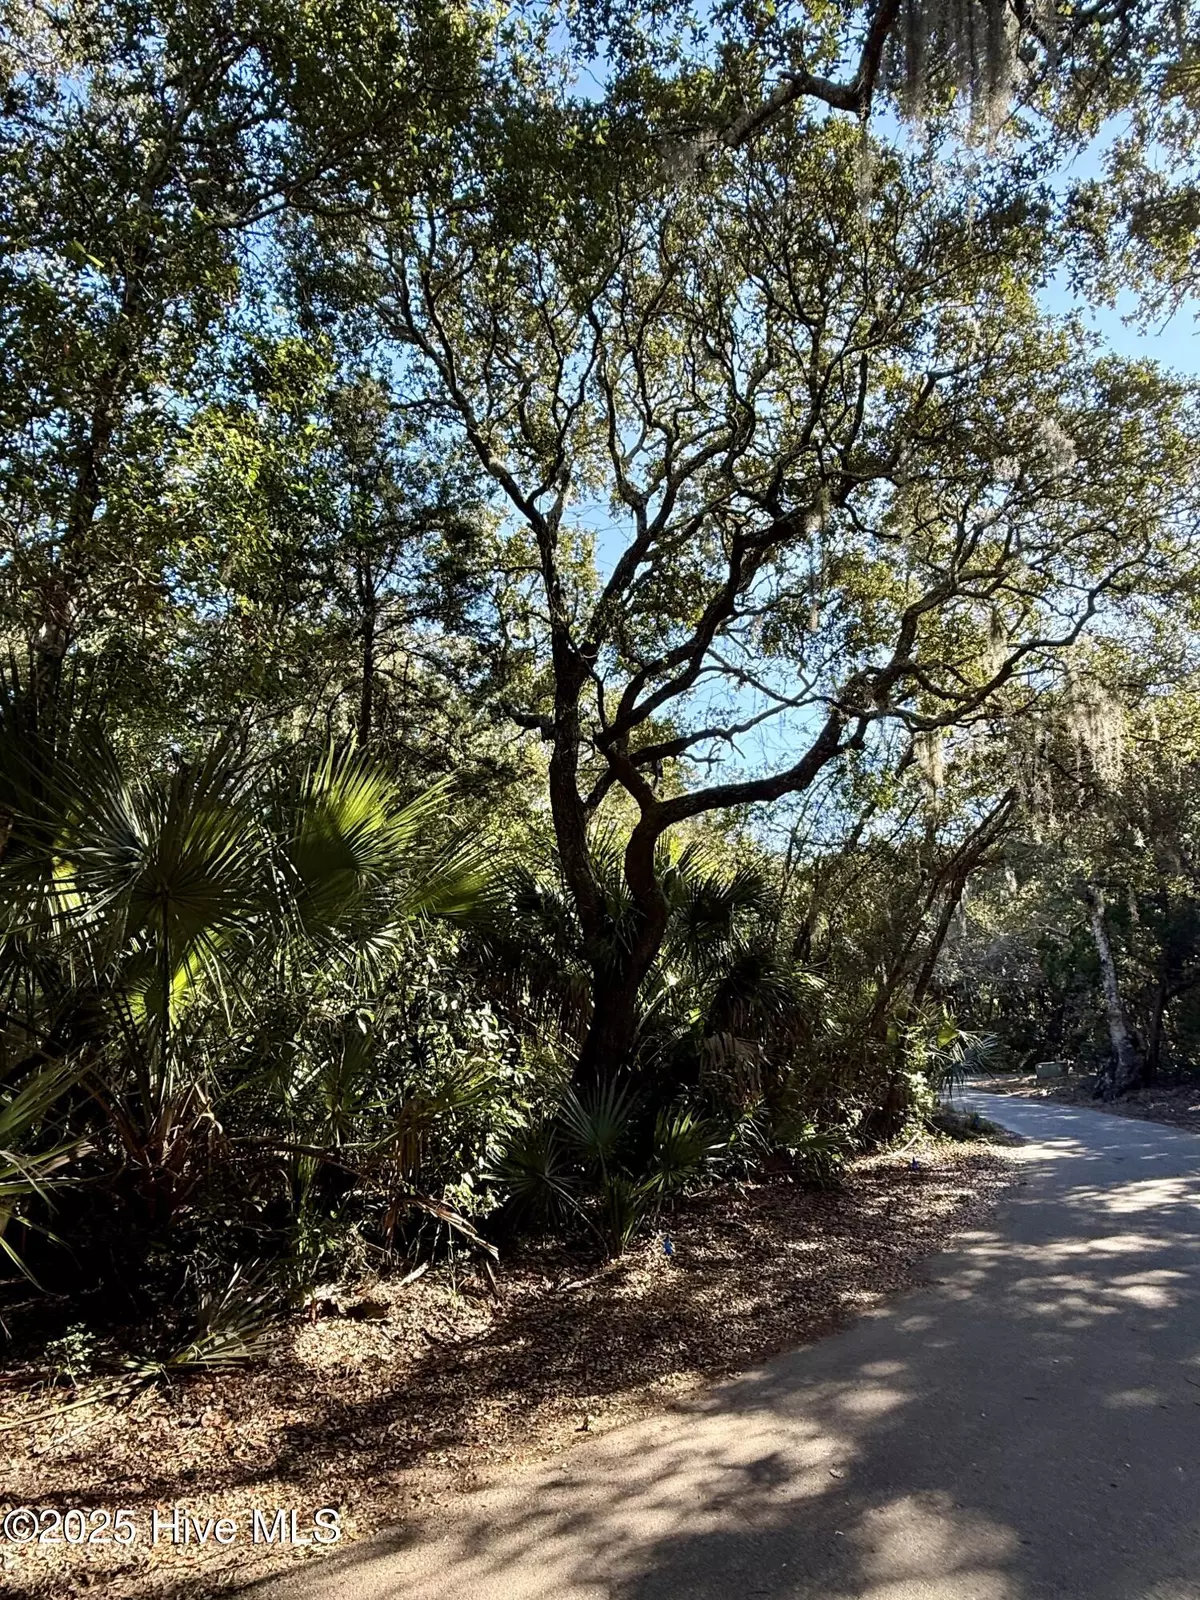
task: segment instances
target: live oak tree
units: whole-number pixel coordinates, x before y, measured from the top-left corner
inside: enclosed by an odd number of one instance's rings
[[[238,383],[228,356],[239,338],[280,333],[273,259],[292,219],[406,213],[464,146],[477,166],[457,172],[458,204],[479,188],[535,225],[538,194],[566,181],[587,192],[619,175],[628,191],[755,140],[813,104],[859,118],[886,104],[938,120],[963,97],[998,107],[1010,88],[1044,112],[1053,83],[1093,82],[1103,67],[1117,99],[1142,72],[1171,79],[1168,30],[1148,12],[1132,30],[1123,4],[1086,7],[849,5],[813,15],[805,6],[727,6],[697,29],[676,7],[595,7],[503,22],[463,7],[248,3],[230,7],[199,0],[162,9],[79,0],[51,12],[14,4],[4,14],[0,213],[4,221],[4,398],[0,422],[7,555],[1,597],[8,638],[28,636],[53,660],[75,639],[109,649],[117,631],[149,664],[170,636],[180,549],[191,536],[177,492],[193,458],[188,432],[197,407]],[[597,101],[569,79],[585,53],[606,51],[607,90]],[[575,217],[585,235],[596,223],[585,202]]]
[[[1066,5],[1050,0],[869,0],[816,7],[802,0],[731,0],[704,13],[669,0],[632,5],[602,2],[552,12],[565,53],[590,84],[603,83],[605,132],[629,144],[655,143],[669,159],[697,161],[716,151],[740,148],[795,112],[823,108],[867,121],[877,114],[899,116],[912,126],[957,118],[960,133],[982,143],[1015,134],[1031,148],[1043,147],[1048,134],[1064,148],[1088,142],[1107,114],[1133,106],[1138,92],[1185,74],[1194,24],[1186,7],[1115,0]]]
[[[549,184],[514,212],[452,173],[417,211],[326,232],[311,248],[323,267],[340,252],[344,281],[369,282],[381,337],[390,341],[400,403],[423,417],[429,436],[470,449],[531,554],[525,623],[545,636],[546,675],[512,717],[549,746],[549,797],[562,869],[584,931],[593,975],[593,1020],[578,1062],[582,1080],[602,1078],[627,1060],[638,1026],[638,992],[662,941],[666,911],[654,855],[667,830],[713,812],[802,792],[824,769],[898,721],[916,738],[983,717],[996,691],[1034,685],[1092,622],[1171,582],[1191,550],[1193,413],[1185,391],[1144,368],[1091,360],[1073,327],[1039,316],[1034,295],[1048,268],[1047,211],[1002,174],[981,193],[946,154],[875,151],[870,189],[864,191],[857,130],[835,120],[796,120],[672,186]],[[635,809],[623,867],[634,916],[618,933],[591,861],[588,830],[617,792]],[[721,760],[745,735],[776,727],[766,761]],[[600,529],[595,570],[583,556]]]
[[[1197,66],[1200,16],[1187,4],[1163,10],[1153,6],[1129,9],[1121,39],[1097,50],[1089,72],[1067,99],[1074,111],[1059,136],[1076,146],[1093,142],[1101,174],[1072,179],[1065,185],[1075,281],[1084,294],[1112,302],[1133,291],[1143,314],[1160,325],[1195,295],[1200,279],[1200,176],[1195,157],[1200,120],[1200,73]]]

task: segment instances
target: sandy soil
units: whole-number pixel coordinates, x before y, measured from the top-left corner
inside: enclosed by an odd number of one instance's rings
[[[47,1600],[99,1593],[111,1600],[213,1596],[321,1550],[250,1542],[253,1510],[295,1509],[301,1533],[317,1507],[337,1508],[345,1538],[359,1537],[501,1475],[513,1464],[561,1451],[584,1434],[604,1431],[682,1400],[706,1382],[827,1332],[857,1311],[919,1280],[921,1259],[985,1213],[1014,1170],[1001,1146],[925,1139],[909,1150],[854,1162],[840,1187],[820,1191],[780,1177],[714,1192],[682,1205],[669,1222],[670,1256],[659,1233],[619,1261],[605,1264],[559,1247],[528,1250],[504,1266],[495,1294],[483,1277],[439,1267],[409,1285],[379,1281],[331,1296],[320,1321],[295,1323],[268,1364],[224,1377],[198,1377],[119,1405],[110,1401],[48,1415],[50,1395],[35,1368],[7,1373],[0,1406],[6,1423],[0,1517],[16,1506],[131,1511],[135,1543],[0,1545],[0,1591]],[[232,1544],[175,1542],[167,1519],[178,1505],[200,1524],[227,1516],[238,1523]],[[154,1511],[160,1516],[160,1542],[150,1543]]]

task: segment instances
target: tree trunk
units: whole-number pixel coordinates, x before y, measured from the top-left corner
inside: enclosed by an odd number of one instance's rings
[[[1165,971],[1160,974],[1156,990],[1154,1007],[1150,1025],[1148,1048],[1143,1077],[1143,1081],[1147,1084],[1153,1083],[1158,1076],[1161,1064],[1163,1035],[1165,1023],[1166,1007],[1169,995],[1168,980]]]
[[[1090,885],[1085,889],[1092,934],[1100,968],[1113,1060],[1110,1092],[1113,1097],[1126,1093],[1141,1082],[1144,1069],[1142,1059],[1128,1024],[1120,992],[1115,964],[1107,932],[1104,913],[1105,907],[1103,892],[1098,886]]]
[[[661,948],[667,925],[667,905],[655,871],[655,850],[660,834],[656,818],[644,814],[632,833],[625,852],[624,875],[637,911],[633,937],[615,968],[611,948],[598,949],[593,962],[594,1013],[580,1053],[575,1075],[576,1086],[590,1087],[607,1080],[628,1063],[636,1041],[640,1018],[639,997],[642,984],[651,970]]]
[[[968,870],[953,874],[947,887],[941,912],[914,985],[911,1006],[913,1012],[918,1011],[928,995],[939,959],[955,915],[962,902],[968,879]]]
[[[361,628],[362,664],[360,697],[357,724],[358,744],[364,748],[368,745],[373,729],[376,666],[375,657],[376,608],[373,593],[370,602],[365,608]]]
[[[955,851],[946,864],[930,873],[924,891],[907,912],[910,929],[898,957],[881,986],[872,1011],[870,1027],[874,1031],[882,1026],[894,996],[911,976],[915,987],[904,1011],[911,1018],[926,998],[942,947],[971,873],[977,869],[990,849],[1003,834],[1016,810],[1016,793],[1010,789]],[[944,905],[930,942],[917,966],[915,954],[929,913],[944,890]]]
[[[630,1057],[637,1035],[639,1018],[638,1007],[639,980],[631,974],[593,979],[593,1012],[572,1079],[577,1089],[591,1089],[609,1080]]]

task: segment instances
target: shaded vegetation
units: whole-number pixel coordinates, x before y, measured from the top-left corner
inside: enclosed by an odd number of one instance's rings
[[[566,1236],[615,1257],[711,1183],[775,1172],[829,1187],[849,1157],[912,1134],[954,1079],[1067,1056],[1112,1096],[1200,1066],[1200,872],[1194,808],[1200,414],[1190,381],[1099,349],[1076,318],[1047,313],[1043,292],[1063,261],[1095,299],[1133,282],[1151,307],[1188,292],[1194,19],[1177,8],[973,6],[930,19],[892,5],[620,9],[72,0],[52,11],[5,5],[0,58],[0,1220],[4,1305],[25,1300],[73,1373],[75,1345],[135,1327],[141,1373],[248,1360],[284,1310],[318,1310],[329,1283],[446,1254],[493,1272],[523,1234]],[[1106,148],[1110,188],[1058,179],[1066,161],[1137,94],[1141,118]],[[1173,154],[1173,176],[1151,181],[1151,153]]]

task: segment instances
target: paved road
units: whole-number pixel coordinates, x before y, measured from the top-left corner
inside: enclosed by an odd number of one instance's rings
[[[822,1600],[1200,1600],[1200,1136],[1071,1107],[973,1094],[967,1102],[1024,1135],[1022,1181],[987,1224],[933,1264],[934,1280],[834,1335],[713,1392],[694,1408],[619,1430],[442,1511],[434,1529],[352,1547],[264,1592],[274,1600]]]

